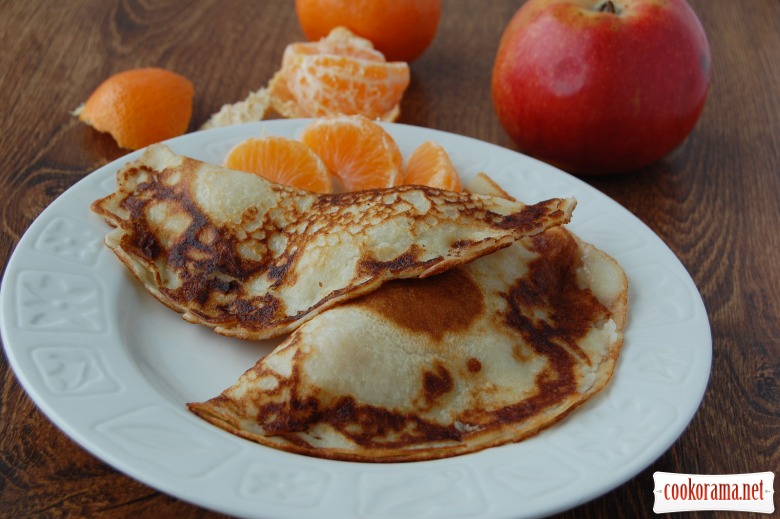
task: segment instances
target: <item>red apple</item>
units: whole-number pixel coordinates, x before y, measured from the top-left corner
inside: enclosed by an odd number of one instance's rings
[[[576,174],[606,174],[630,171],[643,167],[661,158],[681,143],[694,127],[705,104],[711,81],[711,55],[706,35],[696,15],[685,0],[530,0],[516,12],[507,26],[500,42],[493,70],[492,85],[493,101],[499,120],[521,151]]]

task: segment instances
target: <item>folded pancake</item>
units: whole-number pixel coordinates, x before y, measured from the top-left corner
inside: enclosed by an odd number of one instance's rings
[[[370,462],[415,461],[446,457],[522,440],[555,423],[604,387],[612,375],[623,340],[622,331],[626,320],[627,282],[624,272],[612,258],[559,226],[429,279],[392,280],[374,292],[324,312],[305,323],[222,394],[206,402],[187,404],[194,413],[227,431],[259,443],[292,452],[332,459]]]
[[[204,324],[223,334],[250,339],[266,338],[289,332],[317,312],[346,299],[372,291],[387,279],[431,276],[508,245],[519,238],[568,221],[575,204],[574,199],[554,199],[529,206],[495,197],[450,192],[413,186],[328,195],[320,195],[272,183],[252,174],[234,171],[177,155],[164,145],[156,145],[117,173],[117,192],[94,202],[91,209],[116,228],[106,236],[106,243],[157,298],[192,322]]]

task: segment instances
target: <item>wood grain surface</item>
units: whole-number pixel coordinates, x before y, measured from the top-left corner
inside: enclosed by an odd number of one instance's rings
[[[654,471],[708,474],[780,471],[780,203],[780,1],[690,0],[708,34],[712,48],[714,76],[712,90],[700,122],[684,144],[656,164],[630,175],[585,180],[639,216],[677,254],[700,290],[710,318],[714,344],[711,380],[699,411],[677,442],[642,473],[609,493],[559,516],[563,518],[652,517]],[[196,92],[192,129],[196,128],[224,103],[237,101],[266,83],[277,68],[285,45],[303,39],[291,1],[211,0],[194,1],[110,0],[23,1],[0,0],[0,147],[2,151],[0,257],[4,266],[23,232],[48,204],[89,172],[125,154],[109,137],[79,123],[70,114],[107,75],[130,68],[155,65],[175,70],[194,81]],[[52,425],[26,395],[2,355],[0,359],[0,517],[221,517],[134,481],[92,456]],[[400,122],[457,133],[515,149],[494,115],[489,87],[492,62],[502,30],[522,0],[444,0],[442,18],[434,44],[412,66],[412,81],[403,102]],[[743,518],[751,514],[720,511],[718,518]],[[683,517],[711,517],[711,513],[689,513]]]

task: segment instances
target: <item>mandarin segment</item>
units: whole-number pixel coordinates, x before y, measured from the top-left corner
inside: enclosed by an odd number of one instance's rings
[[[396,142],[380,125],[360,115],[354,116],[337,116],[318,119],[309,124],[301,133],[300,140],[320,156],[332,174],[338,178],[346,191],[356,191],[401,185],[403,181],[403,158]]]
[[[111,76],[102,83],[74,113],[83,122],[102,132],[110,133],[119,146],[126,149],[135,150],[186,133],[191,119],[194,94],[194,86],[187,78],[167,70],[153,67],[128,70]]]
[[[426,141],[414,150],[407,161],[404,184],[412,184],[429,186],[456,192],[463,190],[458,173],[445,149],[439,144],[433,141]]]
[[[321,193],[332,193],[332,185],[328,169],[321,159],[307,146],[299,141],[283,137],[270,136],[261,138],[250,138],[243,141],[230,150],[224,161],[224,167],[256,174],[271,181],[306,190]]]

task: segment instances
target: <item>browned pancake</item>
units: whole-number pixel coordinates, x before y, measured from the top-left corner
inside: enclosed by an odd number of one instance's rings
[[[242,376],[235,385],[205,403],[189,404],[190,409],[205,419],[233,433],[265,445],[297,453],[333,459],[372,462],[428,460],[470,452],[524,439],[561,419],[605,386],[612,375],[623,339],[622,332],[626,320],[627,282],[622,269],[608,256],[560,226],[432,278],[390,281],[374,292],[314,317]]]
[[[575,204],[574,200],[554,199],[530,206],[496,197],[444,191],[413,186],[328,195],[319,195],[269,182],[255,175],[233,171],[177,155],[164,145],[156,145],[117,173],[117,192],[92,203],[92,209],[117,229],[107,234],[106,243],[156,297],[190,321],[214,328],[218,333],[250,339],[266,338],[289,332],[321,310],[375,289],[389,279],[430,276],[510,245],[513,241],[568,221]]]

